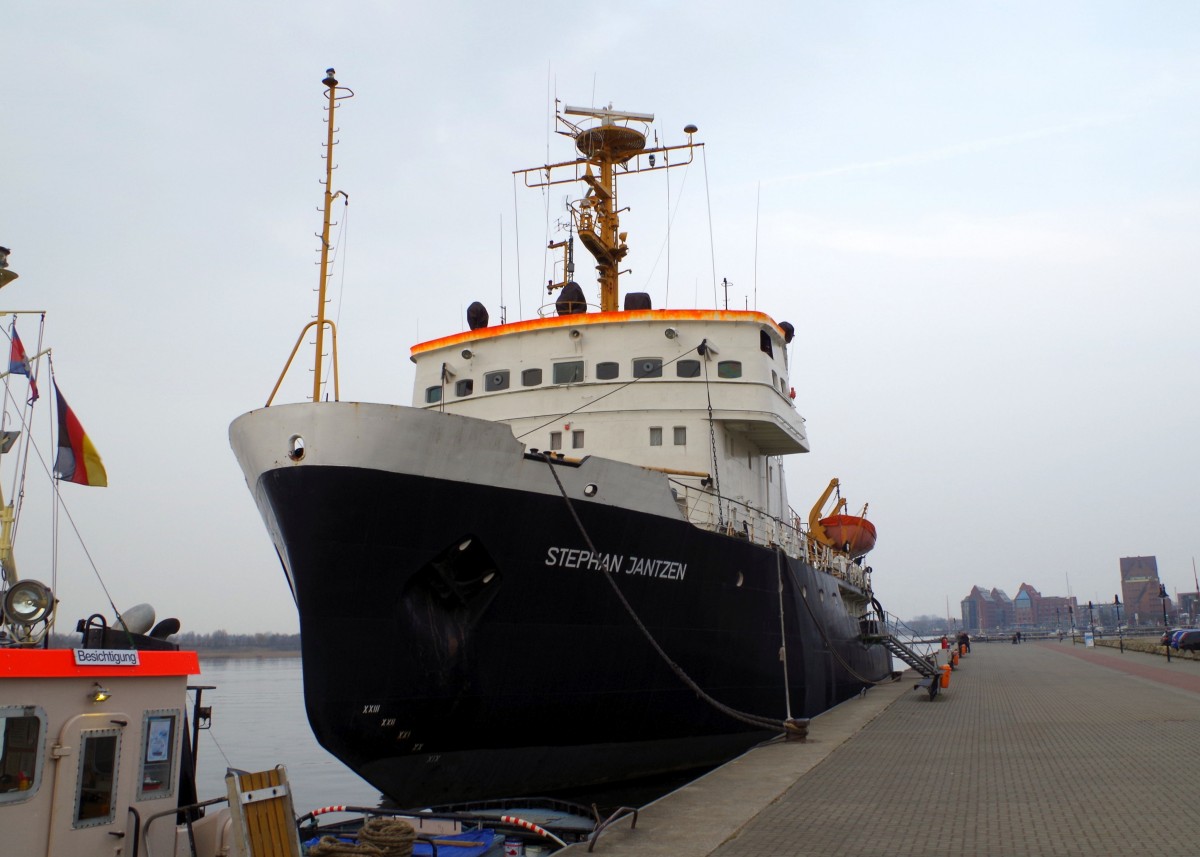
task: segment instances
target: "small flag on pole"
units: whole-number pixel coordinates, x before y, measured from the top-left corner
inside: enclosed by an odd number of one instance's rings
[[[10,351],[10,358],[9,373],[25,375],[30,379],[30,388],[31,392],[29,403],[31,404],[37,401],[39,397],[36,381],[32,374],[25,350],[14,325],[12,331],[12,339]]]
[[[54,466],[54,475],[60,479],[78,484],[102,487],[107,486],[107,475],[103,464],[95,448],[77,418],[66,402],[56,384],[55,388],[58,411],[58,451]]]

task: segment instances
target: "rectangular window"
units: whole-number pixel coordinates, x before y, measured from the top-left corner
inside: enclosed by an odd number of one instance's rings
[[[572,430],[572,448],[578,449],[584,446],[584,430]]]
[[[663,432],[661,427],[652,427],[649,429],[650,435],[650,446],[661,446],[663,439]]]
[[[676,364],[676,371],[677,377],[690,378],[700,377],[701,373],[701,365],[699,360],[679,360]]]
[[[174,769],[176,738],[176,725],[179,715],[177,711],[162,710],[145,712],[143,720],[143,740],[141,766],[138,790],[138,800],[145,800],[172,797],[174,790]]]
[[[555,363],[553,366],[553,384],[561,384],[578,383],[583,381],[583,361],[570,361],[572,362]]]
[[[40,786],[44,751],[42,746],[46,730],[45,715],[35,706],[0,706],[0,805],[22,801],[32,797]]]
[[[742,366],[740,361],[720,361],[718,364],[718,377],[727,379],[738,378],[742,376]]]
[[[442,398],[442,386],[432,386],[425,389],[425,402],[430,404],[440,402]]]
[[[485,374],[485,391],[490,392],[508,389],[510,385],[510,372],[506,369]]]
[[[537,386],[542,383],[543,373],[542,368],[532,368],[521,371],[521,380],[522,386],[528,387],[533,386]]]
[[[473,391],[473,379],[464,379],[456,382],[455,391],[457,397],[464,397],[472,395]]]
[[[619,364],[615,362],[602,362],[595,365],[595,377],[599,380],[610,380],[618,378],[619,374]]]
[[[677,426],[673,428],[674,440],[674,445],[681,446],[686,445],[686,427],[681,426]]]
[[[636,378],[655,378],[662,377],[662,358],[638,358],[633,361],[633,376]]]
[[[116,805],[115,800],[119,753],[120,735],[118,729],[83,731],[79,761],[74,824],[76,828],[96,826],[110,823],[115,819]]]
[[[562,432],[550,432],[549,448],[552,450],[562,450]]]
[[[760,350],[769,356],[773,357],[773,350],[771,336],[766,330],[760,330]]]

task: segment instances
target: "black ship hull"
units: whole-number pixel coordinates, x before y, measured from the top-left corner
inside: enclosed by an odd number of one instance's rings
[[[253,487],[292,584],[301,622],[306,709],[318,742],[401,806],[413,806],[551,791],[721,763],[772,734],[732,718],[696,695],[647,640],[651,636],[682,671],[723,704],[764,718],[810,717],[850,697],[891,669],[885,650],[860,643],[860,619],[867,606],[867,594],[776,550],[665,518],[602,504],[575,504],[578,524],[562,495],[356,467],[308,466],[267,469]],[[645,631],[611,588],[618,585]],[[579,522],[596,548],[588,550]]]

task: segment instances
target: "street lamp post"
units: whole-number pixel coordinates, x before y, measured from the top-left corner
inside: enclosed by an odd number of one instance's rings
[[[1160,584],[1160,590],[1159,595],[1162,605],[1164,629],[1164,636],[1169,630],[1166,602],[1169,597],[1164,584]],[[1170,663],[1170,637],[1166,636],[1165,646],[1167,662]]]
[[[1074,646],[1076,643],[1076,626],[1073,609],[1073,605],[1068,604],[1069,619],[1071,630],[1072,642]]]
[[[1093,607],[1093,603],[1090,599],[1088,603],[1089,615],[1089,628],[1093,641],[1095,640],[1094,620]]]
[[[1119,595],[1114,595],[1114,606],[1116,613],[1117,628],[1119,637],[1119,647],[1122,654],[1123,652],[1123,630],[1121,622],[1120,612],[1121,604],[1119,599]]]

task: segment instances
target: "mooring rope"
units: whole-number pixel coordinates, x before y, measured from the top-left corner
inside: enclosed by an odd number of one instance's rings
[[[686,686],[712,707],[732,718],[758,728],[787,732],[801,732],[807,729],[807,720],[797,721],[793,720],[783,721],[743,712],[724,704],[707,693],[668,655],[641,620],[609,573],[604,573],[604,577],[639,630],[664,662]],[[596,548],[575,509],[556,471],[548,453],[541,453],[546,462],[570,513],[590,551],[595,554]]]

